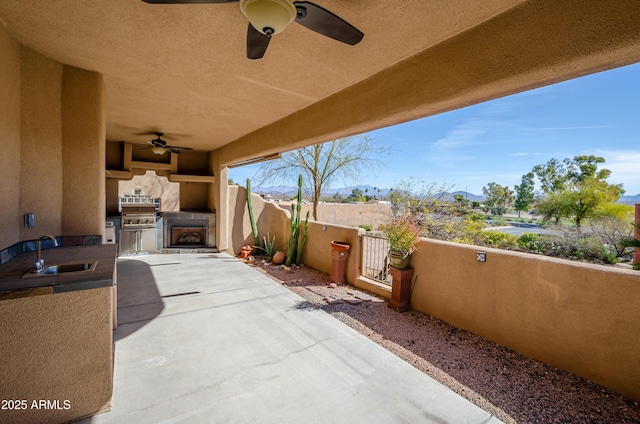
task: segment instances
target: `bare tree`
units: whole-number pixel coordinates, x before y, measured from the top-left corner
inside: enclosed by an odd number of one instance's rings
[[[384,163],[378,158],[388,150],[376,140],[365,135],[359,135],[339,139],[283,153],[280,158],[264,163],[255,175],[259,184],[294,181],[299,174],[303,174],[304,184],[311,194],[313,206],[313,218],[317,221],[317,207],[322,191],[328,184],[337,179],[356,179],[363,174],[370,175]]]

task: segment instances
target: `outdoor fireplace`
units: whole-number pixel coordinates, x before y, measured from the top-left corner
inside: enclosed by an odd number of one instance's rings
[[[171,241],[169,247],[178,247],[182,246],[197,247],[206,247],[207,235],[207,229],[204,227],[177,227],[173,226],[170,231]]]
[[[195,212],[163,212],[163,248],[213,248],[216,246],[215,241],[215,213]]]

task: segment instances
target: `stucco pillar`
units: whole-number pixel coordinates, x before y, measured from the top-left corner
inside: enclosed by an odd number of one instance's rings
[[[62,85],[62,160],[63,176],[62,231],[63,235],[102,235],[104,240],[104,232],[106,213],[105,173],[106,151],[105,90],[102,74],[64,65]]]
[[[20,162],[19,184],[20,194],[20,210],[17,223],[20,227],[20,239],[25,240],[34,239],[44,234],[60,235],[62,225],[62,207],[63,155],[61,143],[61,98],[62,94],[60,82],[63,75],[63,65],[23,46],[21,50],[20,111],[20,155],[14,159],[14,163]],[[35,225],[31,227],[23,227],[20,214],[33,213],[35,218]]]
[[[210,188],[209,199],[209,208],[215,210],[216,214],[216,246],[218,250],[222,252],[227,251],[231,247],[230,242],[229,198],[228,187],[228,167],[220,165],[217,155],[210,154],[209,159],[210,172],[214,174],[215,180],[213,184],[209,184]]]

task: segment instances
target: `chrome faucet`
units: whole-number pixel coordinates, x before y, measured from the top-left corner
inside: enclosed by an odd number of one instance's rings
[[[48,235],[44,235],[37,239],[37,260],[33,267],[32,272],[35,273],[41,273],[44,269],[44,261],[41,256],[41,242],[44,238],[48,238],[53,242],[53,247],[57,247],[58,245],[56,240],[54,236]]]

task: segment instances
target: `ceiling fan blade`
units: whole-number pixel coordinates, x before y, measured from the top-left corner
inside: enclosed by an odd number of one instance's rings
[[[263,57],[266,51],[270,41],[271,37],[267,36],[263,34],[257,30],[249,23],[247,33],[247,58],[252,59],[259,59]]]
[[[220,3],[234,3],[240,0],[142,0],[143,2],[151,4],[199,4]]]
[[[354,45],[360,42],[365,34],[341,18],[329,11],[311,2],[301,1],[303,2],[293,2],[298,12],[295,22],[307,28],[320,34],[350,45]]]
[[[169,150],[173,151],[176,150],[176,154],[178,150],[187,151],[193,150],[192,148],[188,147],[172,146],[166,145],[162,147],[164,147]]]

